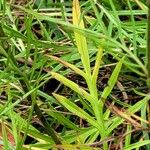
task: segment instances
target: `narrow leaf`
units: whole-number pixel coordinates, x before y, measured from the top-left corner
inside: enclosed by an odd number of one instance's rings
[[[53,94],[56,99],[64,106],[71,112],[76,115],[83,119],[84,119],[90,123],[90,124],[98,129],[100,128],[100,126],[95,119],[94,119],[82,109],[75,104],[73,103],[63,96],[57,94]]]
[[[84,35],[75,30],[74,31],[75,39],[77,46],[79,52],[81,56],[82,63],[84,67],[85,71],[87,74],[88,75],[90,76],[91,75],[90,62],[88,51],[86,38],[85,37]],[[74,0],[73,3],[73,24],[76,25],[76,26],[84,29],[84,24],[82,19],[81,18],[81,14],[80,9],[79,2],[78,0]]]
[[[142,141],[135,143],[134,143],[124,148],[124,150],[131,150],[136,148],[140,148],[140,147],[145,145],[150,144],[150,140],[144,140],[146,141]]]
[[[66,117],[62,114],[59,112],[55,112],[55,110],[44,110],[47,114],[58,120],[58,122],[62,124],[63,125],[65,125],[71,129],[78,131],[82,130],[78,127]]]
[[[57,61],[67,67],[68,67],[74,71],[76,71],[74,72],[80,75],[85,78],[86,78],[86,74],[81,70],[74,65],[71,64],[55,56],[50,55],[46,55],[46,56],[51,58]]]
[[[117,81],[118,77],[120,71],[122,66],[122,62],[124,58],[123,59],[122,58],[116,66],[110,78],[109,78],[107,87],[105,88],[101,96],[101,100],[103,100],[104,101],[111,92],[113,88]]]
[[[97,54],[97,56],[96,60],[95,65],[92,76],[92,80],[94,85],[96,84],[99,70],[100,66],[103,53],[103,49],[101,48],[99,48]]]
[[[89,101],[91,102],[92,99],[89,93],[88,93],[77,85],[77,84],[70,80],[57,73],[53,72],[50,72],[50,73],[52,76],[53,77],[57,80],[59,81],[74,91],[84,97]]]

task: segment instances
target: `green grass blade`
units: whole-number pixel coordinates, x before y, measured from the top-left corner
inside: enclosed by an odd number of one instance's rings
[[[75,39],[77,46],[79,52],[81,56],[82,63],[84,67],[85,71],[87,74],[87,75],[91,76],[91,72],[90,65],[89,55],[87,46],[87,42],[85,36],[75,30],[74,31]],[[84,29],[84,25],[83,21],[81,17],[80,6],[79,7],[79,2],[78,0],[74,0],[73,3],[73,24],[76,25],[76,26]]]
[[[60,122],[61,124],[66,126],[71,129],[78,131],[82,130],[78,127],[72,122],[62,114],[59,112],[55,112],[54,108],[53,110],[44,110],[47,114],[58,120],[59,124]]]
[[[106,100],[107,96],[108,97],[112,90],[117,81],[118,77],[119,74],[122,66],[123,60],[125,58],[122,58],[116,66],[110,78],[109,78],[107,86],[104,90],[101,96],[100,100],[102,101]]]
[[[69,110],[69,111],[83,119],[87,120],[90,124],[98,129],[102,128],[101,127],[101,125],[99,125],[95,119],[94,119],[87,113],[82,109],[75,104],[73,103],[69,100],[63,96],[57,94],[53,94],[56,99]]]
[[[92,81],[95,86],[96,84],[98,75],[100,66],[103,53],[103,48],[99,48],[97,54],[97,56],[94,68],[92,75]]]
[[[79,94],[84,97],[85,97],[90,103],[92,99],[89,93],[88,93],[77,85],[77,84],[70,80],[57,73],[53,72],[50,72],[50,73],[52,76],[53,77],[68,87]]]
[[[74,72],[80,75],[85,78],[86,78],[86,74],[80,69],[76,67],[76,66],[69,63],[60,59],[61,58],[55,57],[57,56],[46,55],[46,56],[51,58],[57,61],[67,67],[68,67],[74,71],[76,71]]]
[[[140,141],[136,143],[134,143],[124,148],[124,150],[131,150],[136,148],[140,148],[140,147],[145,145],[150,144],[150,140],[146,140],[144,141]]]

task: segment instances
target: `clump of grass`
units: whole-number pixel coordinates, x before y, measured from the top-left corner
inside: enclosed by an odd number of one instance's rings
[[[100,149],[107,150],[113,147],[126,150],[143,148],[149,149],[148,121],[149,108],[148,104],[150,97],[144,86],[149,86],[149,64],[148,53],[146,53],[146,39],[145,32],[147,24],[145,15],[147,15],[147,8],[143,1],[139,1],[133,2],[129,1],[123,2],[119,5],[112,0],[103,1],[103,5],[97,1],[81,1],[75,0],[72,2],[32,1],[26,4],[22,7],[3,0],[0,3],[0,15],[1,19],[0,24],[0,69],[0,96],[1,100],[0,107],[1,124],[3,130],[0,134],[4,149],[66,149]],[[135,96],[140,96],[140,100],[133,102],[130,98],[133,93],[126,89],[123,76],[127,76],[133,87],[135,83],[129,78],[136,80],[133,75],[139,76],[138,82],[138,86],[133,89]],[[106,66],[112,71],[106,73],[110,78],[106,77],[106,86],[98,90],[98,85],[100,79],[99,75]],[[116,92],[116,88],[124,95],[129,98],[123,102]],[[77,80],[68,77],[72,75],[76,76]],[[32,142],[27,143],[28,138],[32,138]],[[141,136],[137,139],[133,134]],[[120,127],[122,132],[116,131]],[[57,88],[52,89],[55,83]],[[82,80],[83,86],[78,82]],[[119,132],[121,135],[115,135]],[[12,139],[8,138],[10,134]],[[48,89],[44,90],[47,85]],[[139,89],[144,89],[144,92]]]

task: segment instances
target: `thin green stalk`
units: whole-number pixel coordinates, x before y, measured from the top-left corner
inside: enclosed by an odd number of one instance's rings
[[[47,121],[43,115],[38,105],[37,106],[37,102],[34,106],[34,109],[38,117],[44,126],[45,128],[46,133],[50,136],[51,136],[55,143],[57,144],[61,144],[61,142],[59,138],[57,136],[54,130],[52,129]]]
[[[35,100],[35,94],[32,94],[31,97],[33,97],[32,100],[31,108],[30,108],[28,117],[27,121],[27,125],[25,129],[23,137],[18,143],[16,147],[16,150],[18,150],[22,149],[22,147],[26,139],[27,135],[27,130],[28,130],[30,125],[30,121],[31,121],[34,110]],[[28,100],[30,97],[29,95]],[[23,84],[25,84],[24,81]]]
[[[135,27],[136,25],[133,12],[132,7],[129,0],[127,0],[127,2],[130,12],[132,25],[133,27],[133,45],[134,49],[133,52],[137,57],[137,42],[136,44],[137,39],[135,38],[137,38],[136,31]]]
[[[150,0],[148,0],[148,21],[147,34],[147,70],[148,74],[147,79],[147,84],[150,89]]]
[[[144,104],[141,110],[141,117],[142,119],[147,120],[147,109],[148,105],[146,102],[145,106]],[[143,134],[144,140],[149,140],[149,138],[150,140],[149,135],[148,131],[143,131]],[[141,124],[143,128],[148,128],[148,125],[144,122],[142,120]],[[148,144],[146,145],[147,149],[150,149],[150,144]],[[149,113],[148,111],[148,115],[149,117]]]
[[[131,133],[130,133],[132,129],[132,127],[129,123],[129,125],[127,125],[127,129],[126,133],[128,133],[126,137],[125,138],[125,147],[129,145],[130,145],[131,141]]]

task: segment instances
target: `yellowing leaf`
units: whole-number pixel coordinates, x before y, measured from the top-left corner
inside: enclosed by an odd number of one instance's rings
[[[81,21],[80,15],[81,16],[80,6],[79,5],[79,1],[78,0],[74,0],[73,3],[73,24],[79,26],[80,28],[84,28],[84,24],[82,19]]]
[[[86,78],[86,76],[85,72],[84,72],[80,69],[76,67],[76,66],[69,63],[55,56],[50,55],[46,55],[46,56],[51,58],[57,61],[67,67],[68,67],[74,71],[78,74],[85,78]]]
[[[97,56],[94,69],[93,71],[92,78],[93,84],[96,84],[97,79],[98,75],[101,62],[101,61],[103,54],[103,48],[99,47],[101,48],[98,49]]]
[[[91,72],[90,65],[89,55],[87,46],[87,42],[85,36],[78,31],[76,31],[74,30],[75,39],[77,46],[79,52],[81,56],[81,60],[84,67],[84,69],[87,75],[91,76]],[[80,29],[83,28],[84,30],[84,25],[83,21],[81,17],[80,6],[79,7],[79,2],[78,0],[74,0],[73,3],[73,24],[80,28]]]
[[[77,93],[84,97],[90,102],[92,101],[92,99],[91,95],[84,90],[85,89],[80,88],[77,84],[72,81],[57,73],[51,71],[50,73],[52,76],[54,78],[62,83]]]

